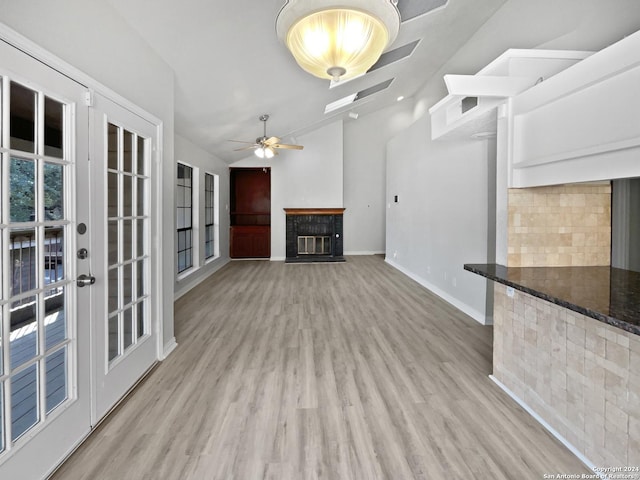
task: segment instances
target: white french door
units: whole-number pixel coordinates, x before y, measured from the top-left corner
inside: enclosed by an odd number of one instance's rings
[[[79,443],[100,420],[157,360],[159,313],[152,308],[161,280],[151,278],[151,239],[157,216],[151,206],[159,127],[98,94],[90,96],[86,88],[0,39],[0,479],[36,479],[46,477]]]
[[[40,478],[69,453],[90,430],[90,338],[89,293],[76,287],[77,274],[89,270],[85,260],[79,260],[76,254],[82,236],[77,234],[83,196],[87,195],[88,109],[84,104],[85,88],[0,40],[0,108],[1,204],[0,233],[1,258],[0,331],[0,478]]]
[[[150,202],[152,161],[158,136],[156,126],[104,97],[95,95],[95,104],[91,111],[91,142],[92,232],[96,239],[92,263],[98,289],[92,289],[92,315],[97,322],[94,338],[95,359],[94,376],[95,399],[92,417],[94,423],[111,409],[157,359],[157,328],[152,321],[151,310],[150,250],[151,214]]]

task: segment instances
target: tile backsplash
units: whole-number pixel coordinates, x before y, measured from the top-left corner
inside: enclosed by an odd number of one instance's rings
[[[610,265],[611,251],[611,185],[608,183],[576,184],[508,190],[508,266],[516,267],[537,266],[585,266]]]

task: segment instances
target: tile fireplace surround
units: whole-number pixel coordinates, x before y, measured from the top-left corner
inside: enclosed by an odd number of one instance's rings
[[[344,262],[343,251],[343,216],[344,208],[285,208],[286,218],[286,263],[329,262]],[[323,245],[319,252],[316,245]],[[305,246],[301,251],[300,246]]]

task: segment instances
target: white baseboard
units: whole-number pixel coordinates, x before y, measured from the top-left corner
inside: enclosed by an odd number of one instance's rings
[[[175,349],[178,345],[176,340],[173,336],[163,347],[162,358],[159,360],[163,360],[167,358]]]
[[[533,410],[521,399],[495,377],[493,375],[489,375],[489,377],[493,382],[516,402],[551,434],[573,453],[579,460],[599,478],[604,479],[608,478],[605,473],[599,473],[595,471],[595,465],[590,461],[572,444]]]
[[[438,287],[432,284],[421,277],[401,266],[386,257],[385,262],[398,270],[450,304],[471,317],[479,323],[483,325],[490,325],[491,321],[487,318],[485,314],[473,308],[442,290]]]
[[[278,257],[280,256],[276,257],[272,256],[271,258],[270,256],[270,261],[285,261],[286,258],[284,257]]]
[[[344,251],[344,256],[363,256],[378,255],[383,254],[386,252],[382,251],[346,251],[345,253]]]

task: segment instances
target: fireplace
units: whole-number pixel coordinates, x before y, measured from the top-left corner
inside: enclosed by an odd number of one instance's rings
[[[343,251],[343,216],[344,208],[285,208],[286,218],[286,263],[319,262],[344,262]]]

